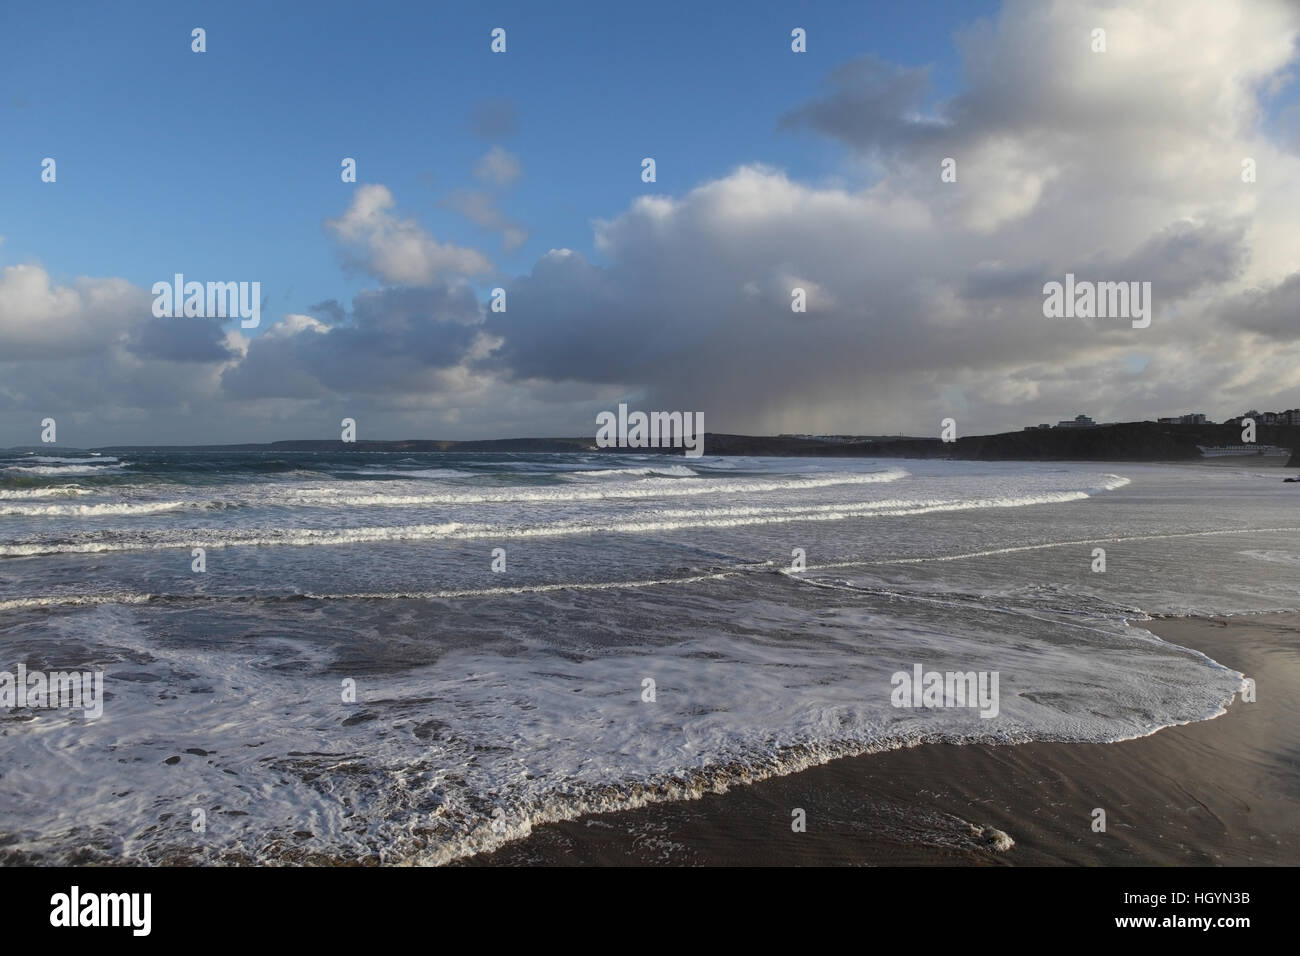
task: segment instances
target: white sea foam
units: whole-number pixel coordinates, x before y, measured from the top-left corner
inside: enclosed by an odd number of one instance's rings
[[[172,501],[138,502],[134,503],[120,502],[93,504],[32,504],[0,505],[0,515],[53,516],[98,517],[154,514],[201,506],[200,502],[174,500]]]
[[[27,489],[0,489],[0,501],[11,500],[41,499],[43,498],[81,496],[94,494],[94,490],[81,488],[74,485]]]
[[[878,564],[923,564],[935,562],[958,561],[976,558],[1079,546],[1161,540],[1172,540],[1233,535],[1250,535],[1300,532],[1300,527],[1292,526],[1233,529],[1208,529],[1196,531],[1141,535],[1119,535],[1038,543],[1036,544],[922,557],[844,561],[816,565],[818,569],[842,568]],[[1245,555],[1252,552],[1238,552]]]
[[[475,477],[478,473],[450,468],[402,469],[394,469],[377,466],[368,466],[364,469],[349,473],[368,476],[390,476],[408,478],[458,478]]]
[[[297,599],[330,601],[423,600],[481,599],[574,591],[604,591],[685,585],[728,578],[770,568],[771,562],[733,567],[713,572],[675,577],[601,581],[586,581],[479,588],[353,592],[306,592],[265,595],[255,599],[218,594],[162,594],[131,592],[115,592],[103,594],[62,594],[4,599],[0,599],[0,610],[68,606],[157,603],[217,603],[238,600],[258,600],[269,602]]]
[[[26,462],[36,462],[45,464],[62,463],[80,464],[95,463],[114,463],[119,462],[118,458],[110,456],[95,455],[89,456],[67,457],[55,456],[45,456],[37,455],[25,456],[21,461]]]
[[[748,526],[838,521],[854,518],[899,517],[939,512],[1021,507],[1083,500],[1089,497],[1085,492],[1062,492],[1044,495],[966,500],[893,500],[867,503],[759,508],[718,508],[642,510],[638,519],[611,521],[594,518],[547,524],[489,524],[458,522],[361,527],[344,529],[312,528],[200,531],[144,532],[72,542],[23,543],[0,546],[0,557],[212,547],[347,545],[394,541],[465,540],[556,537],[599,533],[648,534],[698,528],[736,528]]]
[[[0,611],[67,606],[83,606],[144,604],[156,597],[152,594],[128,592],[112,592],[103,594],[74,594],[52,595],[0,599]]]
[[[79,476],[84,476],[109,473],[113,470],[126,467],[127,462],[116,462],[103,465],[85,464],[53,464],[28,466],[24,465],[10,465],[2,466],[5,472],[36,475]],[[84,462],[90,459],[79,459]]]
[[[679,465],[670,465],[666,466],[621,468],[573,471],[564,473],[563,477],[571,479],[593,478],[639,477],[652,475],[675,477],[695,477],[699,473],[688,467]]]
[[[135,627],[131,608],[95,608],[83,623],[141,663],[105,671],[113,693],[104,720],[90,724],[44,719],[10,728],[8,770],[0,782],[0,824],[43,835],[56,860],[102,843],[117,857],[151,863],[178,851],[217,859],[222,850],[275,859],[274,844],[300,845],[291,831],[311,831],[305,849],[352,857],[374,854],[386,862],[443,863],[499,847],[541,823],[711,793],[844,757],[932,741],[1119,740],[1148,734],[1171,723],[1217,716],[1240,685],[1242,676],[1173,645],[1127,639],[1122,627],[1110,629],[1104,654],[1075,634],[1063,639],[1047,630],[1026,654],[989,648],[977,627],[948,632],[860,628],[856,645],[841,646],[832,623],[809,620],[805,638],[757,642],[719,630],[659,647],[620,647],[576,656],[526,637],[512,653],[451,649],[432,667],[366,673],[356,705],[340,705],[338,673],[297,674],[287,721],[284,678],[271,643],[261,655],[145,640]],[[961,709],[899,710],[889,706],[891,661],[897,656],[980,668],[992,660],[1002,665],[1001,713],[995,722]],[[223,810],[204,841],[193,841],[183,826],[171,840],[157,825],[158,809],[197,805]],[[184,696],[184,706],[167,707],[167,733],[160,734],[156,681],[140,681],[141,669]],[[28,752],[76,753],[77,777],[49,773]],[[654,677],[659,692],[653,705],[641,699],[643,677]],[[57,835],[76,831],[77,841],[60,847]],[[138,785],[122,786],[123,760]]]
[[[908,475],[903,469],[862,474],[846,474],[809,478],[746,479],[711,479],[689,480],[647,477],[637,482],[598,484],[594,487],[573,486],[527,486],[469,492],[454,491],[418,492],[384,489],[359,495],[335,486],[300,488],[270,489],[265,492],[267,503],[336,506],[372,506],[395,507],[434,505],[497,504],[524,502],[552,503],[669,497],[690,497],[706,495],[728,495],[810,490],[852,485],[870,485],[898,481]]]

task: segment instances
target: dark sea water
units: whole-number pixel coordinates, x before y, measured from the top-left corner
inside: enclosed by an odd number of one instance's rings
[[[40,708],[0,710],[0,851],[13,861],[380,859],[387,862],[439,863],[499,846],[539,822],[688,796],[850,755],[937,739],[1115,741],[1222,713],[1243,675],[1144,631],[1140,621],[1154,614],[1230,613],[1300,608],[1299,492],[1276,468],[668,457],[609,455],[209,453],[160,450],[113,455],[0,453],[0,670],[102,669],[107,696],[102,718]],[[968,708],[898,708],[891,704],[891,674],[924,669],[999,672],[1000,708],[991,720]],[[1106,572],[1092,571],[1096,547],[1106,549]],[[807,570],[790,569],[798,548]]]

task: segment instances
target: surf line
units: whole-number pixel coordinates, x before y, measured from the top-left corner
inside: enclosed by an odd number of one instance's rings
[[[533,593],[548,593],[566,590],[610,590],[688,584],[712,580],[720,580],[771,567],[776,562],[766,561],[716,572],[676,578],[603,582],[576,582],[476,589],[396,592],[309,593],[278,595],[241,595],[187,594],[167,595],[139,593],[83,596],[75,595],[0,599],[0,610],[70,605],[129,604],[202,602],[207,603],[224,602],[311,600],[447,599],[467,597],[493,597]]]
[[[1284,532],[1300,532],[1300,527],[1279,527],[1275,528],[1212,530],[1193,532],[1146,535],[1105,537],[1028,545],[949,555],[908,558],[859,560],[812,565],[807,565],[806,570],[820,570],[853,567],[925,563],[961,560],[971,558],[1081,545],[1151,540],[1161,540],[1196,537]],[[782,569],[788,573],[790,569]]]

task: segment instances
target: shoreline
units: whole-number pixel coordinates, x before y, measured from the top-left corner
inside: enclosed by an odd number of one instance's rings
[[[1242,446],[1242,435],[1237,424],[1172,424],[1149,421],[1097,423],[1086,427],[1031,428],[982,435],[946,436],[928,435],[744,435],[713,431],[701,432],[702,443],[691,446],[707,456],[752,456],[832,458],[902,458],[996,462],[1170,463],[1204,461],[1202,447]],[[67,447],[63,450],[113,454],[168,453],[306,453],[310,454],[367,453],[472,453],[661,454],[691,458],[680,426],[676,438],[655,445],[601,446],[596,436],[520,437],[493,439],[415,439],[389,440],[295,439],[248,443],[156,446],[121,442],[84,449]],[[1270,448],[1291,467],[1300,467],[1300,426],[1261,424],[1253,441],[1262,448]],[[0,450],[0,454],[45,453],[47,447],[17,446]],[[1258,456],[1225,456],[1250,459]]]
[[[528,837],[451,865],[1174,865],[1294,865],[1300,858],[1300,766],[1289,729],[1300,723],[1300,612],[1266,612],[1219,617],[1161,618],[1132,622],[1171,643],[1189,647],[1256,680],[1256,701],[1248,704],[1238,695],[1218,718],[1164,728],[1151,735],[1114,743],[936,744],[839,759],[819,766],[686,801],[651,805],[536,826]],[[806,813],[806,832],[792,833],[791,814],[797,807]],[[1096,809],[1105,810],[1106,832],[1093,831]]]

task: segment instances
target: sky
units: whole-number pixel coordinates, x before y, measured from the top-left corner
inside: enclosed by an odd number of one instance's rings
[[[37,444],[47,417],[64,445],[207,443],[337,437],[347,416],[363,439],[468,438],[594,434],[596,413],[616,407],[703,412],[708,431],[935,435],[949,416],[963,435],[1008,430],[1085,414],[1106,422],[1202,411],[1213,417],[1300,405],[1300,101],[1295,80],[1300,5],[1284,0],[978,0],[828,3],[264,3],[2,4],[0,20],[0,446]],[[1078,279],[1151,283],[1151,323],[1044,316],[1044,283]],[[260,320],[155,316],[153,286],[179,273],[191,281],[260,282]],[[356,160],[356,182],[342,181],[343,158]],[[793,29],[806,31],[806,52],[792,51]],[[493,29],[505,30],[505,52],[491,50]],[[655,159],[655,182],[642,180],[644,158]],[[793,289],[804,289],[805,312],[791,309]]]

